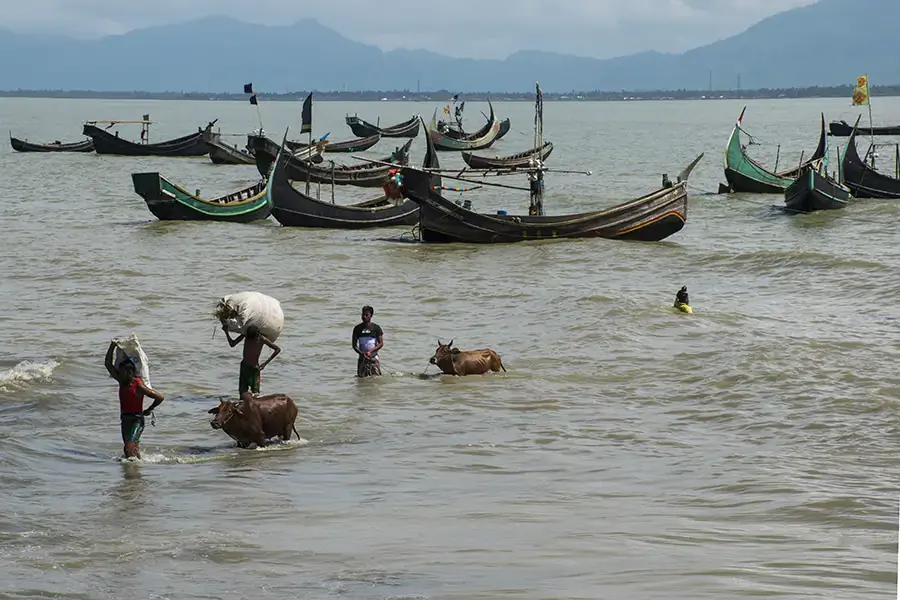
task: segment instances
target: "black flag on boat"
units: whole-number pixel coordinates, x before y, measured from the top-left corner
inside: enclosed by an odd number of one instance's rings
[[[258,105],[257,96],[258,95],[254,94],[250,97],[249,101],[251,105]]]
[[[302,118],[301,133],[310,132],[312,131],[312,94],[311,92],[303,103],[302,112]]]
[[[252,83],[246,83],[248,84],[244,84],[243,91],[244,89],[244,93],[250,94],[254,94],[253,90]]]

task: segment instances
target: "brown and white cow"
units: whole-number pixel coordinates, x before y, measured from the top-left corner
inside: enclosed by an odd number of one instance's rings
[[[254,443],[259,447],[263,447],[268,439],[279,437],[284,441],[289,441],[292,432],[301,438],[294,425],[298,412],[297,406],[291,398],[283,394],[278,394],[256,397],[249,392],[244,392],[239,402],[220,401],[220,405],[207,411],[216,416],[209,422],[213,429],[220,429],[237,441],[240,447],[245,448]]]
[[[429,362],[439,367],[444,374],[464,376],[464,375],[483,374],[489,372],[506,371],[499,355],[492,349],[482,349],[466,351],[461,351],[457,348],[453,348],[453,339],[447,344],[443,344],[438,339],[438,346]]]

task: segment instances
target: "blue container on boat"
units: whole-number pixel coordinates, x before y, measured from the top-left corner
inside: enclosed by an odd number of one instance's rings
[[[505,210],[498,210],[497,213],[499,215],[507,215],[507,211]]]

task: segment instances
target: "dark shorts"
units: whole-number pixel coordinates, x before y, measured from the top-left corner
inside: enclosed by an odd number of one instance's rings
[[[360,354],[358,359],[357,370],[357,377],[381,376],[380,362],[376,360],[369,360]]]
[[[248,390],[255,394],[260,393],[260,381],[261,379],[259,366],[248,364],[242,361],[240,365],[239,384],[239,395]]]
[[[139,413],[121,414],[121,428],[122,438],[124,443],[138,443],[140,439],[145,426],[145,420],[143,414]]]

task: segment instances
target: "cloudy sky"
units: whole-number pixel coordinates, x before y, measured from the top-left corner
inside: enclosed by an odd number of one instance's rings
[[[285,25],[303,18],[314,18],[349,38],[389,50],[397,48],[424,49],[452,56],[480,58],[503,58],[516,50],[535,49],[603,58],[648,50],[679,52],[738,33],[763,18],[788,9],[810,4],[816,0],[460,0],[441,2],[427,0],[159,0],[0,0],[0,27],[23,33],[61,33],[83,38],[122,33],[138,28],[177,22],[218,14],[269,25]]]

